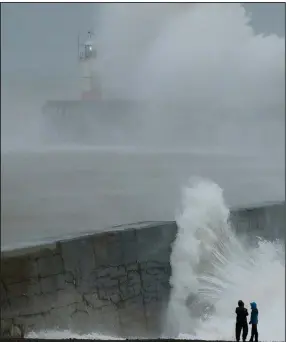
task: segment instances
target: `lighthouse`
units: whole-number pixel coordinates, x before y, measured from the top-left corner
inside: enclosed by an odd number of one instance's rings
[[[126,123],[132,123],[138,105],[132,101],[124,99],[107,98],[103,91],[103,81],[100,77],[100,66],[97,59],[96,40],[91,30],[83,44],[78,35],[78,99],[69,100],[47,100],[42,108],[43,119],[42,124],[44,141],[51,143],[69,142],[84,143],[101,143],[108,144],[111,139],[115,140],[115,134],[121,137],[131,131]],[[116,124],[116,133],[114,129]],[[103,135],[103,126],[105,129]]]
[[[95,48],[95,41],[93,33],[90,30],[88,33],[88,39],[81,45],[78,37],[78,52],[80,72],[80,84],[81,100],[96,100],[101,99],[101,89],[99,79],[99,74],[97,68],[96,58],[97,56],[97,52]]]

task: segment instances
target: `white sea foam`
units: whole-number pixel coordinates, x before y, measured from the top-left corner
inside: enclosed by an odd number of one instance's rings
[[[177,217],[178,233],[173,248],[171,257],[172,273],[171,281],[172,289],[169,310],[168,324],[172,323],[173,335],[187,334],[202,339],[234,339],[234,332],[235,316],[234,311],[238,300],[242,299],[248,308],[251,301],[256,301],[260,312],[259,319],[259,332],[262,340],[283,340],[285,332],[285,309],[284,305],[285,293],[285,251],[283,242],[270,242],[259,238],[257,246],[247,242],[246,238],[240,239],[232,229],[228,221],[229,211],[224,201],[222,190],[217,184],[203,180],[196,182],[192,182],[183,192],[182,212]]]
[[[30,338],[51,339],[90,339],[111,340],[125,340],[122,338],[98,333],[80,334],[70,332],[72,331],[66,330],[61,331],[53,330],[46,330],[48,331],[32,332],[28,334],[27,334],[26,338]]]

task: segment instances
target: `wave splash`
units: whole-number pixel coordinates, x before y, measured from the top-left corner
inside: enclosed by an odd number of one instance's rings
[[[265,340],[284,340],[285,322],[285,311],[284,307],[285,295],[285,248],[282,241],[269,242],[260,238],[254,243],[246,236],[234,231],[229,221],[229,210],[223,198],[223,190],[215,183],[209,180],[197,179],[192,179],[187,187],[183,189],[182,208],[177,215],[178,232],[172,248],[171,260],[172,274],[170,279],[171,293],[166,319],[166,328],[164,332],[164,336],[183,339],[195,338],[200,339],[217,339],[229,340],[234,338],[235,318],[234,310],[239,299],[243,299],[248,309],[250,301],[256,301],[260,312],[259,321],[259,334]],[[35,338],[54,338],[119,339],[115,336],[108,336],[97,333],[83,334],[79,335],[68,331],[45,331],[31,333],[26,337]]]
[[[229,221],[229,210],[224,201],[222,189],[216,184],[210,181],[200,180],[191,180],[189,186],[183,189],[182,210],[177,216],[178,233],[173,245],[171,258],[172,274],[170,281],[172,287],[167,319],[168,325],[167,335],[182,337],[186,336],[204,339],[234,339],[234,332],[235,316],[234,311],[239,299],[243,299],[248,309],[250,301],[256,301],[260,310],[259,329],[260,335],[266,340],[283,340],[285,331],[285,310],[284,306],[285,290],[285,251],[284,244],[280,241],[271,242],[258,238],[255,245],[244,236],[234,232]]]

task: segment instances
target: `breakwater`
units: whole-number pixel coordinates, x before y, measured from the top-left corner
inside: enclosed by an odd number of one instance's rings
[[[169,282],[171,268],[169,263],[172,244],[176,236],[177,227],[175,222],[146,222],[117,227],[107,232],[86,234],[67,239],[62,239],[39,246],[1,252],[1,330],[17,325],[27,332],[33,330],[68,329],[75,332],[86,333],[95,331],[125,337],[135,336],[150,337],[159,337],[163,330],[164,316],[168,302],[170,289]],[[232,210],[230,219],[235,229],[240,232],[263,236],[267,238],[285,238],[285,202],[260,207]]]

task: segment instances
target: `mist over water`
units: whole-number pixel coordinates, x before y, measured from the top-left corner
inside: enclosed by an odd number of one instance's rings
[[[185,4],[119,4],[105,5],[102,11],[101,24],[97,33],[98,61],[103,90],[106,97],[132,98],[148,103],[148,107],[137,111],[140,116],[137,139],[144,144],[155,144],[189,146],[194,144],[206,147],[213,146],[234,151],[249,149],[257,152],[265,148],[273,153],[283,155],[284,126],[280,125],[285,121],[284,102],[285,77],[284,72],[285,40],[274,35],[268,36],[256,35],[250,25],[243,6],[239,4]]]
[[[205,148],[216,148],[234,153],[246,150],[251,151],[255,154],[266,150],[268,157],[275,158],[276,162],[284,157],[285,87],[285,39],[274,35],[267,36],[256,35],[251,27],[243,6],[239,4],[182,4],[103,4],[97,26],[95,41],[98,57],[95,63],[104,99],[121,98],[140,101],[134,112],[132,121],[121,118],[124,127],[123,134],[118,135],[118,121],[110,122],[108,127],[102,129],[102,136],[108,136],[110,145],[159,146],[184,148],[196,145]],[[49,99],[59,99],[80,98],[80,85],[76,96],[74,80],[64,89],[55,89],[43,79],[43,84],[28,90],[24,83],[13,90],[8,84],[2,84],[5,91],[5,103],[1,104],[3,125],[1,132],[2,149],[30,149],[43,143],[45,134],[52,135],[52,131],[46,133],[40,110],[45,101]],[[116,108],[112,108],[112,114],[116,115]]]
[[[231,206],[279,200],[284,200],[285,151],[284,147],[285,129],[284,94],[285,86],[284,45],[285,39],[272,36],[255,35],[242,6],[238,4],[103,4],[95,42],[98,51],[97,66],[105,98],[122,98],[139,101],[130,121],[116,117],[116,108],[110,114],[117,118],[101,129],[103,136],[109,131],[108,147],[100,145],[88,147],[74,143],[50,146],[43,143],[44,122],[39,109],[46,99],[61,98],[61,92],[44,90],[46,98],[40,91],[32,93],[31,89],[17,90],[14,97],[6,89],[1,116],[1,149],[2,243],[10,246],[19,241],[28,243],[31,236],[38,239],[88,230],[99,229],[135,221],[173,219],[172,213],[177,199],[177,190],[191,174],[195,174],[213,179],[221,185]],[[121,136],[116,135],[121,121],[128,127]],[[126,138],[131,131],[133,138]],[[169,192],[176,194],[170,199]]]
[[[201,103],[204,98],[209,105],[230,105],[234,107],[246,106],[251,104],[257,107],[257,97],[265,104],[283,105],[282,97],[284,82],[282,73],[284,69],[284,40],[274,35],[266,37],[254,34],[243,6],[239,4],[187,4],[106,4],[101,13],[101,24],[97,33],[98,57],[99,68],[107,94],[121,95],[127,98],[134,97],[167,101],[183,101]]]

